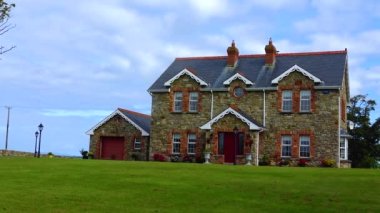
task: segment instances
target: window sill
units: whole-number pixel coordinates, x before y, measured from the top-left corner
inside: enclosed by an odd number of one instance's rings
[[[287,112],[281,111],[280,114],[287,115],[293,114],[293,112],[289,111],[291,112]]]
[[[305,112],[307,111],[303,112],[299,112],[299,114],[312,114],[312,112],[310,111]]]
[[[174,111],[170,113],[173,114],[180,114],[185,113],[181,111],[179,112]]]
[[[185,113],[189,114],[198,114],[200,112],[198,111],[190,111]]]

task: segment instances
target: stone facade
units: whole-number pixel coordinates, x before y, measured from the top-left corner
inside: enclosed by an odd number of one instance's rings
[[[117,114],[106,122],[97,128],[90,137],[90,144],[89,151],[93,153],[95,159],[102,159],[101,152],[102,154],[102,139],[105,137],[122,137],[124,141],[124,160],[149,160],[148,145],[149,147],[149,136],[142,136],[140,131],[134,126],[122,117]],[[134,143],[136,138],[141,140],[141,149],[134,149]]]
[[[305,159],[312,164],[318,164],[321,160],[328,159],[339,161],[339,127],[345,128],[345,104],[347,100],[346,86],[344,82],[341,90],[317,88],[312,80],[299,72],[292,72],[278,83],[277,87],[253,90],[248,88],[244,82],[239,79],[233,81],[224,90],[212,91],[202,88],[197,82],[185,74],[173,82],[168,92],[160,92],[152,93],[152,117],[151,142],[151,154],[158,153],[172,155],[173,133],[181,133],[181,156],[186,155],[187,134],[191,132],[197,135],[197,155],[202,155],[206,148],[210,147],[212,155],[211,161],[223,163],[223,156],[218,155],[218,132],[232,132],[235,127],[245,135],[244,146],[245,153],[256,155],[255,137],[259,137],[258,154],[258,159],[268,158],[274,161],[281,160],[281,135],[289,135],[292,139],[292,154],[289,160],[295,163],[299,161],[300,136],[308,136],[310,140],[310,157]],[[237,108],[245,112],[263,126],[265,130],[261,132],[249,130],[248,125],[232,115],[225,116],[213,125],[210,131],[198,129],[211,119],[229,107]],[[300,112],[300,90],[311,90],[311,111],[306,113]],[[281,112],[282,90],[291,90],[293,95],[293,105],[292,112]],[[188,94],[191,90],[199,92],[198,113],[188,112]],[[178,91],[183,92],[183,112],[173,112],[173,94]],[[236,97],[233,93],[235,87],[242,87],[246,91],[242,97]],[[237,156],[237,163],[246,163],[245,155]]]

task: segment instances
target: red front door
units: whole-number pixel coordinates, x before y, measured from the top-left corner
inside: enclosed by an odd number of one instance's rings
[[[101,158],[104,159],[119,160],[123,160],[124,158],[124,138],[122,137],[102,137],[102,141]]]
[[[224,162],[227,163],[235,163],[236,154],[236,147],[235,140],[236,142],[235,135],[233,132],[227,132],[225,133],[224,134]]]

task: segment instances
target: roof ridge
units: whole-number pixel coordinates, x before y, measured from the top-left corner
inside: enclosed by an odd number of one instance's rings
[[[146,114],[141,113],[129,110],[128,109],[118,108],[118,110],[130,113],[130,114],[134,114],[135,115],[144,117],[149,118],[151,118],[151,116]]]
[[[313,52],[313,51],[308,52],[304,52],[284,53],[279,53],[275,56],[280,56],[278,57],[285,56],[298,56],[317,55],[327,55],[338,54],[347,53],[347,49],[343,50],[327,51],[317,51]],[[210,60],[225,59],[228,57],[226,56],[195,56],[191,57],[178,57],[174,59],[183,61],[188,60]],[[243,55],[239,55],[238,57],[241,58],[256,58],[263,57],[266,55],[264,54],[247,54]]]

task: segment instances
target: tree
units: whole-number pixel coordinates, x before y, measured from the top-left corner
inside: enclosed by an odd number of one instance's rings
[[[366,167],[364,168],[376,167],[377,161],[380,155],[380,117],[371,125],[370,112],[375,110],[376,101],[368,99],[366,95],[357,95],[350,99],[351,104],[348,107],[348,119],[354,123],[354,128],[348,132],[353,138],[349,140],[349,156],[352,161],[352,167]]]
[[[14,27],[14,26],[9,24],[8,22],[11,9],[15,7],[15,3],[9,4],[3,0],[0,0],[0,36],[4,34]],[[16,46],[12,46],[7,48],[1,45],[0,48],[0,55],[5,53],[13,49]]]

